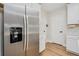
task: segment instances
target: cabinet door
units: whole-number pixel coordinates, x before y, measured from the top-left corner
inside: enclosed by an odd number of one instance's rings
[[[68,15],[68,24],[79,24],[79,4],[78,3],[74,4],[68,4],[67,8],[68,6],[68,11],[67,9],[68,13],[67,11]]]
[[[79,40],[78,41],[79,37],[68,37],[67,40],[66,44],[66,48],[70,51],[74,52],[79,53],[79,46],[78,42]]]

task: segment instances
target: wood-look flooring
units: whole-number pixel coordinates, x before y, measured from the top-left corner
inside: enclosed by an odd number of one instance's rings
[[[54,43],[47,43],[46,45],[46,49],[39,55],[44,56],[78,56],[74,54],[67,51],[66,52],[66,48],[64,46]]]

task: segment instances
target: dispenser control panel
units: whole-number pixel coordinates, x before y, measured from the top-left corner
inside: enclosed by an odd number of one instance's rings
[[[10,43],[14,43],[17,42],[22,41],[22,27],[10,27]]]

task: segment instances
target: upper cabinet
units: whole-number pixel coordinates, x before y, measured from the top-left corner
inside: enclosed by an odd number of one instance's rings
[[[67,24],[79,24],[79,3],[70,3],[72,4],[68,4],[67,7],[67,17],[68,21],[67,19]]]

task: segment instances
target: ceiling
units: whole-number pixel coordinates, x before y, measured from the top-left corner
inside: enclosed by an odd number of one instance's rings
[[[45,10],[49,12],[53,11],[66,5],[65,3],[43,3],[41,4],[44,9]]]

